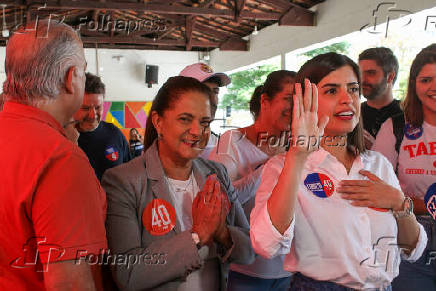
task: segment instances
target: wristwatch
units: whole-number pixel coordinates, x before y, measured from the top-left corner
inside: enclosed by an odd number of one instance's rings
[[[393,211],[393,214],[396,219],[400,218],[407,217],[413,214],[413,202],[411,198],[407,196],[405,196],[405,198],[403,202],[403,209],[399,211]]]

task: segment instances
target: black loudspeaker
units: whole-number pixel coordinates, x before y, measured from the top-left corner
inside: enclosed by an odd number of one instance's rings
[[[158,82],[158,68],[160,67],[153,65],[146,65],[146,68],[145,81],[148,86],[148,88],[152,88],[152,84],[157,84]]]

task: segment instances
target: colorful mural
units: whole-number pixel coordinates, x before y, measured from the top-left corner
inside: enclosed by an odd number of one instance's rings
[[[137,128],[141,135],[144,136],[144,132],[147,118],[149,112],[152,104],[152,102],[117,102],[105,101],[104,106],[102,120],[112,123],[120,129],[126,137],[127,141],[129,138],[129,130],[132,128]]]

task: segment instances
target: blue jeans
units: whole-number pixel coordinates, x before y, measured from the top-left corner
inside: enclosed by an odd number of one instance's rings
[[[403,260],[400,265],[399,276],[394,279],[392,283],[393,291],[398,291],[421,290],[425,291],[436,290],[436,258],[434,254],[432,256],[431,251],[436,251],[436,222],[429,216],[417,216],[417,220],[424,228],[427,234],[428,242],[425,250],[421,258],[414,263],[411,263]]]
[[[332,282],[326,281],[319,281],[305,276],[300,273],[297,273],[293,275],[289,291],[355,291],[356,289],[351,288],[340,285]],[[384,289],[384,291],[392,291],[391,285]]]
[[[249,276],[238,272],[230,271],[229,273],[228,286],[227,290],[230,291],[288,291],[290,285],[291,277],[287,277],[275,279],[264,279],[262,278]]]

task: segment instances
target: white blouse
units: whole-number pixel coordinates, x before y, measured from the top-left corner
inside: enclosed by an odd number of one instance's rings
[[[294,220],[282,236],[272,224],[267,209],[267,202],[277,182],[285,161],[285,153],[270,159],[263,169],[262,180],[256,195],[256,204],[251,214],[251,228],[250,233],[253,247],[256,252],[267,258],[285,254],[284,269],[293,272],[299,272],[313,279],[332,282],[356,289],[378,288],[387,287],[398,274],[401,250],[396,244],[397,238],[397,223],[391,211],[383,211],[353,206],[336,192],[336,188],[341,180],[368,180],[358,172],[362,169],[369,171],[394,187],[401,189],[390,162],[379,153],[368,151],[356,158],[348,175],[345,168],[335,157],[322,149],[310,154],[304,166],[296,204]],[[423,227],[419,225],[420,230],[419,239],[416,247],[407,258],[403,253],[402,258],[415,262],[422,254],[427,242],[427,237]]]

